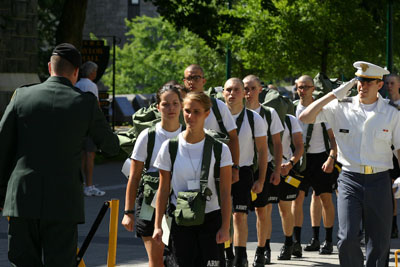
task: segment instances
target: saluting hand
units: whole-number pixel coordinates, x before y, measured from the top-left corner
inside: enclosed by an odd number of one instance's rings
[[[125,214],[121,223],[125,228],[126,230],[131,232],[133,231],[134,221],[134,214]]]
[[[341,100],[346,97],[348,92],[354,85],[357,81],[357,80],[358,79],[354,78],[348,82],[344,83],[340,86],[332,91],[334,95],[335,95],[338,100]]]

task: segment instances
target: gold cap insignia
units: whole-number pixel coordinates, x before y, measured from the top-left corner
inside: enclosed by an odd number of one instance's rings
[[[363,63],[361,64],[360,65],[360,66],[363,72],[367,72],[366,71],[369,67],[370,66],[364,63]]]

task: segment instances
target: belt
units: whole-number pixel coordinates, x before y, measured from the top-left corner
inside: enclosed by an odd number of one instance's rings
[[[368,165],[359,165],[357,166],[342,166],[342,169],[346,171],[354,172],[364,174],[373,174],[386,171],[388,170],[387,168],[383,168],[375,167]]]

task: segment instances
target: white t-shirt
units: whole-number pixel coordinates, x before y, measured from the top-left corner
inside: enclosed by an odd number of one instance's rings
[[[254,142],[252,133],[250,125],[247,116],[247,112],[245,112],[242,124],[240,129],[239,136],[239,141],[240,157],[239,166],[250,166],[253,164],[254,152]],[[254,123],[254,136],[257,137],[267,136],[267,131],[265,127],[265,123],[259,114],[254,111],[250,111],[253,113]],[[239,116],[241,112],[237,114],[233,115],[235,122]]]
[[[291,140],[288,127],[285,121],[284,126],[285,127],[282,139],[283,157],[282,162],[285,163],[289,162],[290,159],[293,155],[293,153],[290,146],[291,144]],[[287,114],[286,116],[290,116],[290,120],[292,129],[292,135],[298,132],[302,132],[302,128],[299,124],[298,119],[292,115]]]
[[[232,116],[229,109],[228,108],[225,103],[218,99],[216,99],[217,105],[222,118],[223,123],[228,133],[233,130],[237,128],[236,125],[235,121]],[[204,126],[205,129],[210,129],[214,130],[218,132],[222,132],[220,128],[217,120],[213,112],[212,108],[211,107],[209,116],[206,118]]]
[[[156,172],[159,170],[153,166],[153,165],[161,146],[164,141],[175,137],[181,132],[182,126],[175,132],[169,132],[165,130],[161,127],[161,123],[160,122],[156,124],[156,132],[154,148],[150,162],[149,168],[148,172]],[[142,162],[146,162],[147,156],[147,152],[148,136],[149,128],[142,131],[139,135],[135,144],[131,157],[131,159],[137,160]]]
[[[82,92],[89,92],[93,93],[96,97],[97,99],[99,98],[98,93],[98,89],[96,84],[89,79],[87,78],[81,78],[75,85],[75,87],[79,88]]]
[[[199,180],[200,182],[201,165],[205,140],[206,139],[194,144],[187,143],[182,134],[179,134],[179,145],[173,169],[175,170],[172,174],[171,185],[173,192],[171,197],[171,201],[175,206],[178,193],[179,192],[191,190],[194,188],[189,189],[190,184],[197,184],[199,189],[200,185]],[[215,160],[214,153],[212,150],[208,180],[208,187],[213,192],[210,200],[206,202],[206,213],[208,213],[220,209],[218,202],[218,197],[215,186],[214,173]],[[169,142],[165,141],[162,145],[160,150],[154,163],[154,166],[162,170],[171,171],[171,161],[169,151]],[[223,143],[221,158],[220,167],[230,166],[233,164],[230,152],[228,146]]]
[[[313,131],[311,137],[308,150],[305,152],[310,153],[321,153],[326,151],[324,138],[323,135],[323,129],[321,125],[321,123],[315,123],[313,127]],[[307,132],[309,124],[305,124],[299,120],[298,121],[302,129],[303,137],[303,141],[305,145],[306,141]],[[296,117],[298,118],[302,111],[306,109],[307,108],[300,103],[299,103],[296,110]],[[325,123],[326,129],[331,129],[331,128],[328,123]]]
[[[278,115],[275,109],[271,108],[270,107],[271,113],[271,125],[268,125],[268,123],[265,115],[264,118],[266,128],[267,133],[269,128],[270,129],[271,135],[277,134],[285,130]],[[272,151],[268,150],[268,162],[272,161],[273,159]],[[260,112],[261,106],[255,110],[259,115],[260,113]]]

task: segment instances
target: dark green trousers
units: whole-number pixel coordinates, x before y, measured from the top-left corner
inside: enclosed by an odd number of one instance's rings
[[[9,222],[8,239],[9,249],[7,254],[12,266],[19,267],[31,266],[60,267],[76,267],[77,241],[77,224],[70,222],[64,222],[49,220],[30,219],[15,217],[11,217]]]

